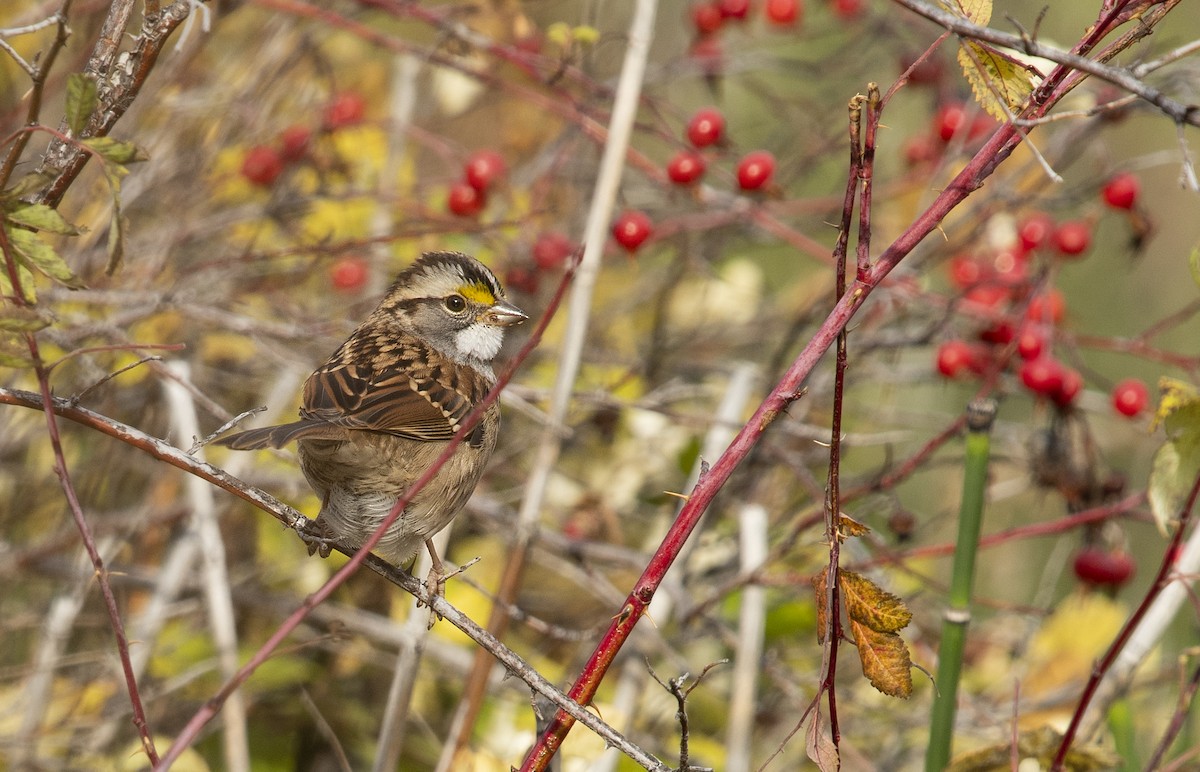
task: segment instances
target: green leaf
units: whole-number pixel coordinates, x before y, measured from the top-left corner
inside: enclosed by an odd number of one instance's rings
[[[1162,378],[1159,385],[1163,393],[1153,424],[1164,424],[1168,439],[1155,455],[1148,485],[1148,498],[1153,516],[1160,530],[1165,534],[1171,521],[1177,516],[1200,471],[1200,393],[1189,383],[1175,379]]]
[[[116,140],[110,137],[93,137],[82,140],[82,144],[93,150],[107,161],[118,164],[126,164],[148,160],[148,154],[133,143]]]
[[[66,221],[55,209],[43,204],[26,204],[5,213],[6,220],[38,230],[64,235],[72,236],[80,234],[80,229]]]
[[[34,332],[47,326],[51,323],[39,315],[35,309],[30,307],[23,307],[6,304],[0,307],[0,330],[11,332]]]
[[[27,357],[0,349],[0,367],[17,368],[25,368],[33,366],[33,361]]]
[[[24,229],[5,227],[5,231],[19,258],[27,267],[34,268],[71,289],[81,289],[86,286],[59,255],[35,233]]]
[[[16,200],[41,190],[55,179],[55,175],[44,172],[31,172],[18,179],[14,185],[4,191],[3,197],[7,200]]]
[[[76,137],[81,136],[98,103],[98,89],[95,77],[81,73],[73,73],[68,77],[66,103],[66,119],[69,128]]]
[[[1021,62],[1014,57],[995,48],[972,41],[966,41],[960,44],[957,58],[972,89],[976,102],[990,115],[1000,121],[1007,121],[1010,113],[1016,113],[1024,106],[1035,86],[1035,75],[1040,81],[1041,75],[1035,69]]]
[[[35,280],[31,271],[18,260],[16,267],[18,278],[22,287],[24,300],[31,304],[36,302]],[[7,270],[0,264],[0,295],[11,297],[17,295],[9,277]]]
[[[114,207],[114,211],[109,224],[107,243],[107,254],[106,275],[112,276],[119,268],[123,260],[124,250],[124,225],[123,218],[118,207]]]

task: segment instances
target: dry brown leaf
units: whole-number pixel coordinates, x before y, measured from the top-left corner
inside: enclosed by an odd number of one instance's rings
[[[865,577],[852,571],[841,570],[839,574],[839,581],[848,617],[878,632],[893,633],[907,626],[911,620],[912,616],[902,599],[884,590]]]
[[[907,699],[912,694],[911,659],[906,645],[897,633],[876,631],[852,618],[850,624],[854,635],[864,674],[875,688],[886,695]]]
[[[842,513],[838,520],[838,537],[840,542],[844,542],[847,537],[861,537],[869,533],[871,529],[864,524]]]
[[[828,574],[827,569],[823,568],[811,577],[810,584],[813,586],[817,613],[817,635],[818,643],[824,644],[826,630],[828,625],[828,617],[827,594],[828,584],[827,580]]]
[[[822,720],[819,712],[814,711],[806,729],[806,753],[822,772],[835,772],[840,769],[840,755],[837,747],[833,742],[827,729],[826,722]]]

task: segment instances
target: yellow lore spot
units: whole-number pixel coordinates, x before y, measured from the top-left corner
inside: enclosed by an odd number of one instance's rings
[[[495,303],[496,299],[490,288],[483,284],[477,282],[458,287],[458,292],[465,298],[475,303],[489,306]]]

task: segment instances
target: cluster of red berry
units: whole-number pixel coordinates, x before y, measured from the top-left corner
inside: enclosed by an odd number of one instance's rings
[[[1069,408],[1085,385],[1081,374],[1051,355],[1054,332],[1062,320],[1066,309],[1062,294],[1052,287],[1039,289],[1030,286],[1030,262],[1037,254],[1049,252],[1057,259],[1066,261],[1081,259],[1091,247],[1093,224],[1083,219],[1055,223],[1047,214],[1032,214],[1019,223],[1013,245],[985,256],[957,255],[948,262],[951,283],[962,293],[963,302],[994,321],[978,332],[978,342],[956,339],[943,342],[936,353],[937,371],[949,379],[963,375],[980,375],[996,367],[1004,347],[1013,346],[1020,362],[1016,373],[1024,387],[1037,397],[1047,399],[1063,409]],[[1126,417],[1138,416],[1147,406],[1149,398],[1147,387],[1135,378],[1118,382],[1111,394],[1114,409]],[[1135,176],[1125,173],[1112,176],[1101,192],[1102,200],[1109,208],[1131,210],[1137,202],[1138,186]]]
[[[463,171],[463,178],[452,185],[448,190],[446,206],[451,213],[464,217],[476,217],[486,205],[488,192],[507,174],[507,166],[502,156],[494,150],[484,149],[472,153],[464,164]]]
[[[252,146],[245,154],[241,168],[241,175],[251,183],[263,187],[271,187],[283,172],[288,164],[296,163],[304,159],[311,150],[314,129],[302,124],[294,124],[281,131],[275,143]],[[327,133],[361,123],[365,114],[365,99],[356,92],[340,92],[325,106],[319,130]]]
[[[557,231],[549,230],[539,233],[530,250],[530,263],[520,262],[511,265],[505,270],[504,281],[505,286],[513,290],[530,294],[536,293],[539,287],[541,275],[559,270],[578,247],[565,235]]]
[[[744,22],[750,17],[752,0],[702,0],[691,5],[691,19],[698,38],[706,38],[715,35],[728,23]],[[762,9],[764,18],[772,25],[783,27],[796,27],[803,19],[804,9],[802,0],[765,0]],[[835,15],[844,19],[852,19],[861,15],[865,9],[865,0],[829,0],[828,5]]]
[[[706,107],[697,111],[688,122],[683,134],[689,146],[681,150],[667,162],[666,173],[672,183],[682,186],[697,184],[707,171],[708,161],[702,152],[707,148],[721,147],[726,141],[725,131],[726,121],[721,111],[714,107]],[[739,160],[735,172],[739,188],[747,192],[768,190],[776,169],[776,158],[767,150],[755,150],[747,153]],[[621,214],[614,223],[612,230],[614,240],[629,252],[634,252],[652,235],[653,223],[645,213],[633,209]]]

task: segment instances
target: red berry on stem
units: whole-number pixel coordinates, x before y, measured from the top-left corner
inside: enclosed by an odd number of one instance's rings
[[[531,251],[532,258],[536,266],[542,270],[553,270],[559,268],[575,250],[575,245],[563,234],[553,231],[548,231],[542,233],[535,242]]]
[[[948,265],[952,283],[959,289],[967,289],[976,285],[986,277],[983,264],[972,256],[964,254],[960,254],[951,258]]]
[[[330,280],[334,287],[340,291],[347,292],[353,292],[359,290],[365,285],[368,273],[367,263],[365,259],[359,256],[345,256],[334,262],[330,268]]]
[[[950,142],[960,130],[964,129],[967,123],[966,111],[962,104],[953,103],[942,106],[935,115],[934,122],[934,130],[943,142]]]
[[[1036,359],[1044,350],[1045,342],[1043,334],[1034,328],[1027,326],[1017,338],[1017,352],[1021,359],[1026,360]]]
[[[699,180],[704,174],[706,170],[706,163],[704,159],[699,153],[689,150],[682,150],[672,158],[667,167],[667,173],[672,182],[681,185],[689,185]]]
[[[1053,234],[1054,244],[1059,253],[1065,257],[1076,257],[1082,255],[1090,247],[1092,227],[1087,221],[1076,220],[1060,224]]]
[[[299,160],[307,154],[311,141],[311,130],[306,126],[299,124],[295,124],[284,129],[279,136],[280,152],[281,156],[285,161],[292,162]]]
[[[1012,342],[1016,334],[1012,324],[1002,320],[979,332],[980,339],[985,342],[997,345],[1005,345]]]
[[[1104,201],[1111,208],[1131,211],[1136,203],[1140,190],[1140,184],[1137,177],[1129,173],[1119,173],[1108,180],[1102,191]]]
[[[762,188],[771,178],[775,170],[775,158],[770,152],[760,150],[751,152],[745,155],[739,163],[736,172],[739,185],[743,190],[756,190]]]
[[[801,0],[767,0],[765,7],[765,13],[768,20],[773,24],[781,26],[790,26],[796,23],[801,13]]]
[[[722,16],[727,19],[744,20],[748,15],[750,4],[749,0],[718,0],[717,6]]]
[[[847,20],[856,18],[862,14],[865,9],[864,0],[834,0],[832,5],[834,14],[839,17]]]
[[[362,121],[365,114],[365,99],[356,92],[341,92],[335,96],[327,106],[325,111],[324,120],[324,127],[331,130],[357,124]]]
[[[282,172],[284,167],[283,160],[279,153],[272,147],[260,145],[250,148],[244,157],[241,169],[242,176],[252,183],[264,187],[272,185]]]
[[[539,275],[525,266],[515,265],[507,269],[504,275],[504,286],[529,294],[535,294],[539,286]]]
[[[1072,368],[1063,367],[1060,385],[1048,396],[1061,408],[1068,408],[1082,390],[1084,385],[1082,375]]]
[[[464,166],[464,176],[468,184],[482,194],[490,189],[495,182],[506,174],[507,168],[503,157],[497,152],[493,150],[480,150],[475,152],[469,157]]]
[[[714,2],[703,2],[691,8],[692,20],[698,35],[711,35],[720,29],[724,21],[724,17],[720,9]]]
[[[1018,227],[1018,238],[1023,248],[1027,251],[1031,251],[1043,245],[1050,236],[1054,229],[1054,222],[1049,216],[1042,213],[1035,213],[1025,218]]]
[[[653,223],[647,215],[637,210],[629,210],[620,215],[614,223],[612,231],[615,240],[624,248],[631,253],[637,250],[651,235],[653,228]]]
[[[1026,316],[1029,320],[1046,324],[1055,325],[1062,321],[1065,310],[1065,301],[1061,292],[1052,288],[1045,292],[1034,296],[1027,307]]]
[[[965,371],[970,372],[977,371],[981,366],[980,358],[974,347],[964,341],[955,339],[944,342],[939,346],[936,356],[936,368],[941,375],[948,378],[956,377]]]
[[[1136,566],[1130,554],[1120,550],[1109,551],[1098,546],[1089,546],[1079,550],[1073,562],[1073,569],[1076,576],[1080,581],[1088,585],[1117,587],[1129,581],[1135,573]]]
[[[1112,403],[1116,411],[1124,416],[1132,418],[1140,414],[1147,407],[1149,400],[1149,393],[1147,387],[1140,379],[1126,379],[1117,383],[1112,390]]]
[[[450,212],[458,216],[471,217],[478,215],[482,210],[486,202],[486,195],[467,182],[461,181],[451,186],[448,192],[447,207]]]
[[[1023,384],[1032,392],[1040,396],[1050,397],[1060,390],[1063,384],[1064,367],[1057,361],[1047,355],[1024,362],[1019,369],[1019,375]]]
[[[688,140],[697,148],[704,147],[718,143],[722,139],[725,126],[725,120],[722,113],[714,107],[699,109],[693,116],[687,125],[686,134]]]

